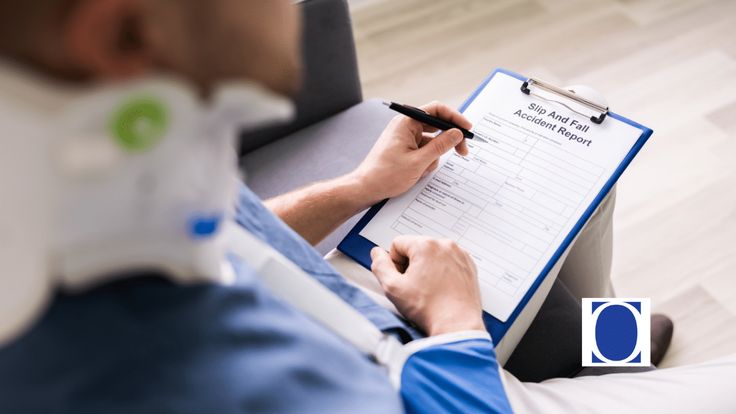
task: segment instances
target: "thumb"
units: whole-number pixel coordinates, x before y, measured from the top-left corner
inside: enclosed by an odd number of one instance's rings
[[[386,284],[393,278],[401,275],[397,269],[388,252],[379,247],[375,247],[370,251],[372,262],[371,269],[381,285],[385,289]]]
[[[456,146],[464,139],[461,131],[455,128],[453,128],[442,133],[420,148],[419,151],[428,162],[431,162],[437,159]]]

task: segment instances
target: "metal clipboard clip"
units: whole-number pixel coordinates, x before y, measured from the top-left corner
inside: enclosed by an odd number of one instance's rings
[[[544,81],[534,78],[530,78],[522,84],[521,91],[528,95],[537,97],[544,100],[557,103],[576,113],[589,118],[594,124],[601,124],[606,117],[609,111],[608,107],[597,103],[576,94],[574,90],[569,90],[561,88]],[[544,95],[554,95],[571,100],[573,105],[564,102]],[[531,90],[532,86],[546,92],[543,94],[535,93]],[[577,106],[588,109],[594,113],[592,114],[583,112],[583,110],[574,107]]]

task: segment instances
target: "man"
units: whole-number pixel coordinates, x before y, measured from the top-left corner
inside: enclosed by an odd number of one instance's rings
[[[10,74],[5,78],[25,85],[20,92],[7,82],[2,85],[5,101],[42,113],[52,99],[54,110],[64,111],[62,95],[47,96],[41,80],[52,79],[77,92],[88,87],[102,88],[99,107],[83,101],[60,119],[64,148],[53,160],[65,175],[58,182],[79,199],[52,192],[51,240],[27,244],[51,250],[50,269],[36,286],[23,283],[25,274],[3,274],[3,282],[14,281],[25,288],[11,294],[41,302],[41,289],[49,289],[52,301],[46,307],[15,299],[24,316],[4,312],[0,333],[0,411],[7,412],[385,412],[415,411],[562,412],[639,409],[722,411],[735,407],[727,390],[736,372],[736,360],[668,371],[556,380],[539,384],[524,384],[499,369],[482,321],[475,267],[469,256],[452,242],[410,236],[395,240],[390,252],[373,250],[373,270],[392,302],[418,329],[380,307],[346,282],[310,247],[348,217],[379,200],[402,193],[436,165],[439,156],[451,150],[466,151],[461,134],[452,130],[430,139],[431,131],[403,117],[393,120],[363,163],[355,172],[269,201],[267,210],[247,188],[240,188],[234,217],[244,230],[268,244],[262,254],[278,253],[327,286],[384,332],[423,347],[405,363],[400,396],[383,371],[341,339],[272,295],[260,283],[252,263],[232,260],[235,281],[215,276],[217,267],[182,252],[184,247],[208,257],[196,240],[216,240],[220,210],[190,194],[216,194],[227,202],[227,189],[213,192],[233,171],[190,173],[202,161],[215,168],[218,153],[209,158],[207,141],[195,140],[176,152],[192,131],[216,131],[217,120],[228,120],[237,107],[202,115],[188,105],[163,111],[159,101],[169,96],[185,99],[189,87],[204,101],[227,102],[232,95],[214,93],[219,83],[249,79],[282,96],[298,88],[298,17],[287,1],[55,0],[32,2],[0,0],[0,53],[35,73],[29,80]],[[150,93],[131,108],[116,106],[119,98],[154,75],[174,75],[181,80],[151,84]],[[260,89],[237,84],[254,112],[279,109],[279,99]],[[78,129],[77,116],[92,118],[98,108],[117,147],[110,148],[84,136],[105,128],[92,122]],[[179,233],[158,223],[176,222],[179,208],[193,214],[181,249],[166,250]],[[425,110],[469,127],[463,116],[442,104],[429,104]],[[3,160],[22,170],[24,141],[10,148]],[[181,184],[177,177],[191,178],[191,187],[169,196],[185,202],[167,205],[171,186]],[[3,142],[15,143],[7,133],[15,119],[3,119]],[[25,214],[22,203],[9,198],[11,212]],[[119,115],[146,122],[115,123]],[[170,156],[177,152],[182,158],[149,159],[148,155]],[[122,167],[137,176],[115,176]],[[79,234],[70,222],[89,226]],[[12,220],[5,221],[10,230],[21,228]],[[195,181],[209,173],[213,179],[204,183]],[[3,261],[21,260],[4,252]],[[109,197],[95,197],[112,186]],[[107,245],[125,246],[125,254]],[[171,230],[171,240],[159,233]],[[125,195],[136,194],[135,204]],[[34,212],[40,203],[26,206]],[[182,137],[165,135],[174,130]]]

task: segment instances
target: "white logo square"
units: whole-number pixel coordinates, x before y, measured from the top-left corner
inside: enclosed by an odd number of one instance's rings
[[[651,357],[650,329],[651,304],[649,298],[582,298],[582,365],[587,367],[598,366],[651,366]]]

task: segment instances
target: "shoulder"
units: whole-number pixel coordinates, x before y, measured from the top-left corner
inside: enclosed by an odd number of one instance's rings
[[[276,300],[254,282],[228,287],[212,285],[179,286],[149,275],[112,283],[79,295],[59,294],[46,314],[28,334],[0,350],[0,410],[12,412],[58,412],[61,407],[74,407],[74,412],[95,412],[101,405],[122,412],[148,411],[197,412],[213,411],[220,413],[257,411],[304,412],[305,407],[324,412],[326,407],[349,407],[353,399],[389,412],[398,405],[397,398],[383,374],[354,350],[345,346],[331,334]]]

